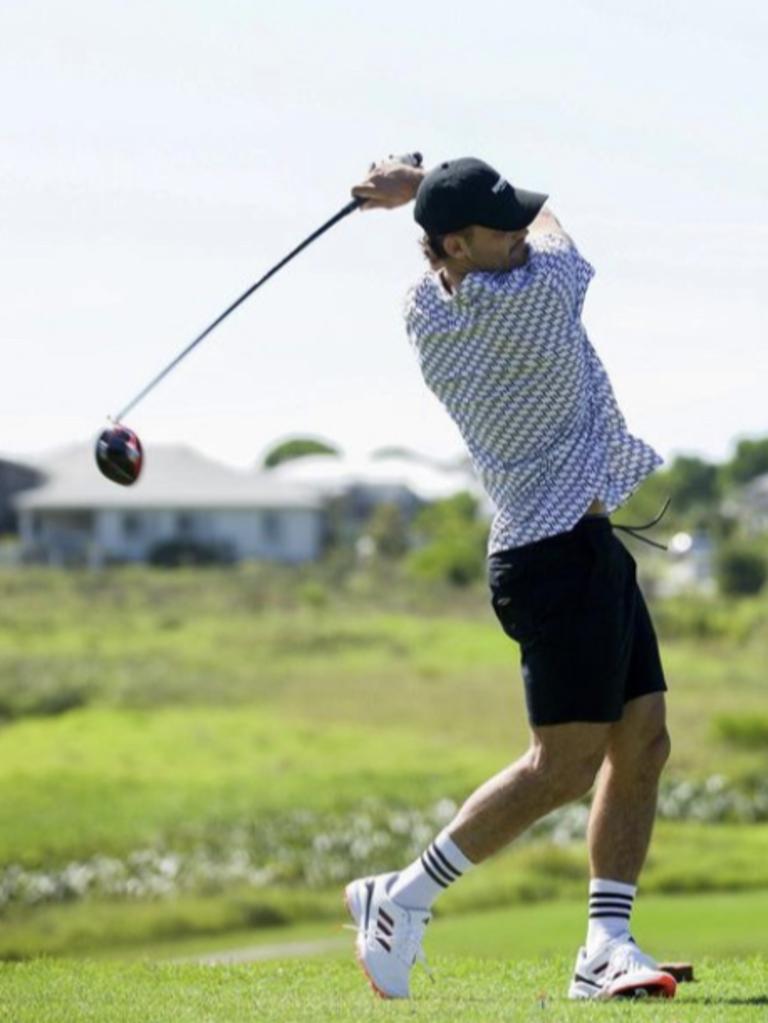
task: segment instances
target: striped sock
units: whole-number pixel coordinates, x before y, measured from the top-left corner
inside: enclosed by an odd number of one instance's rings
[[[439,894],[443,892],[474,865],[461,851],[444,830],[427,848],[418,859],[399,873],[389,893],[390,897],[400,905],[409,908],[428,908]]]
[[[604,879],[592,879],[589,888],[589,916],[587,940],[587,956],[591,955],[605,942],[630,935],[630,918],[637,886]]]

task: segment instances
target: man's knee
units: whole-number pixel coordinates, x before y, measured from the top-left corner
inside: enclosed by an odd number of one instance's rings
[[[604,748],[580,750],[559,750],[536,743],[529,752],[529,768],[541,782],[551,796],[554,806],[583,797],[593,785],[604,756]]]
[[[671,750],[671,739],[665,723],[635,738],[630,742],[611,744],[608,751],[608,758],[614,769],[626,770],[656,778],[662,771],[670,756]]]
[[[660,773],[669,759],[671,752],[671,739],[666,725],[663,725],[649,741],[646,747],[646,761],[650,767]]]

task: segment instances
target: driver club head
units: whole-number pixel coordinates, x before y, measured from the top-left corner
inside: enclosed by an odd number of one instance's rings
[[[111,481],[124,486],[133,485],[138,479],[143,465],[143,448],[136,433],[123,425],[117,423],[102,431],[97,440],[95,450],[96,463],[101,473]]]

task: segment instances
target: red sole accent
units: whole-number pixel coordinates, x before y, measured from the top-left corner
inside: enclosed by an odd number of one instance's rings
[[[653,980],[641,984],[629,985],[625,987],[619,987],[611,991],[610,997],[620,997],[628,994],[633,991],[644,990],[648,997],[670,998],[674,998],[676,991],[677,983],[671,975],[663,973],[659,973],[654,976]]]
[[[391,997],[377,986],[366,967],[356,941],[355,948],[355,957],[358,964],[375,995],[384,1000],[391,1000]],[[343,897],[344,905],[351,919],[357,924],[355,917],[351,909],[347,889],[345,888]]]

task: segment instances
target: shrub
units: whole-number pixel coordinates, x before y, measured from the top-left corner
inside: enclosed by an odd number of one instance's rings
[[[477,502],[469,493],[460,493],[451,498],[430,505],[421,511],[414,521],[414,530],[421,538],[423,545],[408,558],[408,569],[413,575],[434,581],[445,581],[458,586],[466,586],[478,579],[484,574],[487,530],[487,525],[477,518]]]
[[[482,556],[478,556],[478,546],[473,536],[454,535],[436,540],[410,556],[408,564],[409,570],[415,575],[431,581],[446,581],[457,586],[466,586],[479,579],[484,572]]]
[[[407,523],[400,507],[392,503],[381,503],[375,508],[367,524],[366,533],[374,543],[376,552],[380,557],[393,560],[401,557],[407,552],[409,544]]]
[[[765,624],[766,614],[764,606],[757,600],[736,601],[726,598],[713,599],[702,595],[687,594],[654,601],[652,608],[653,618],[660,636],[666,639],[692,638],[698,640],[723,640],[738,643],[745,642],[759,628]]]
[[[768,751],[768,715],[750,714],[727,714],[715,717],[712,723],[712,729],[716,738],[726,741],[730,745],[744,749],[755,749]]]
[[[188,566],[203,566],[232,564],[236,560],[234,550],[230,544],[222,541],[216,542],[208,542],[180,539],[171,539],[155,544],[149,554],[149,563],[155,566],[174,568]]]
[[[716,560],[715,573],[720,591],[724,594],[733,596],[748,595],[760,592],[768,574],[765,556],[743,541],[733,541],[721,547]]]

